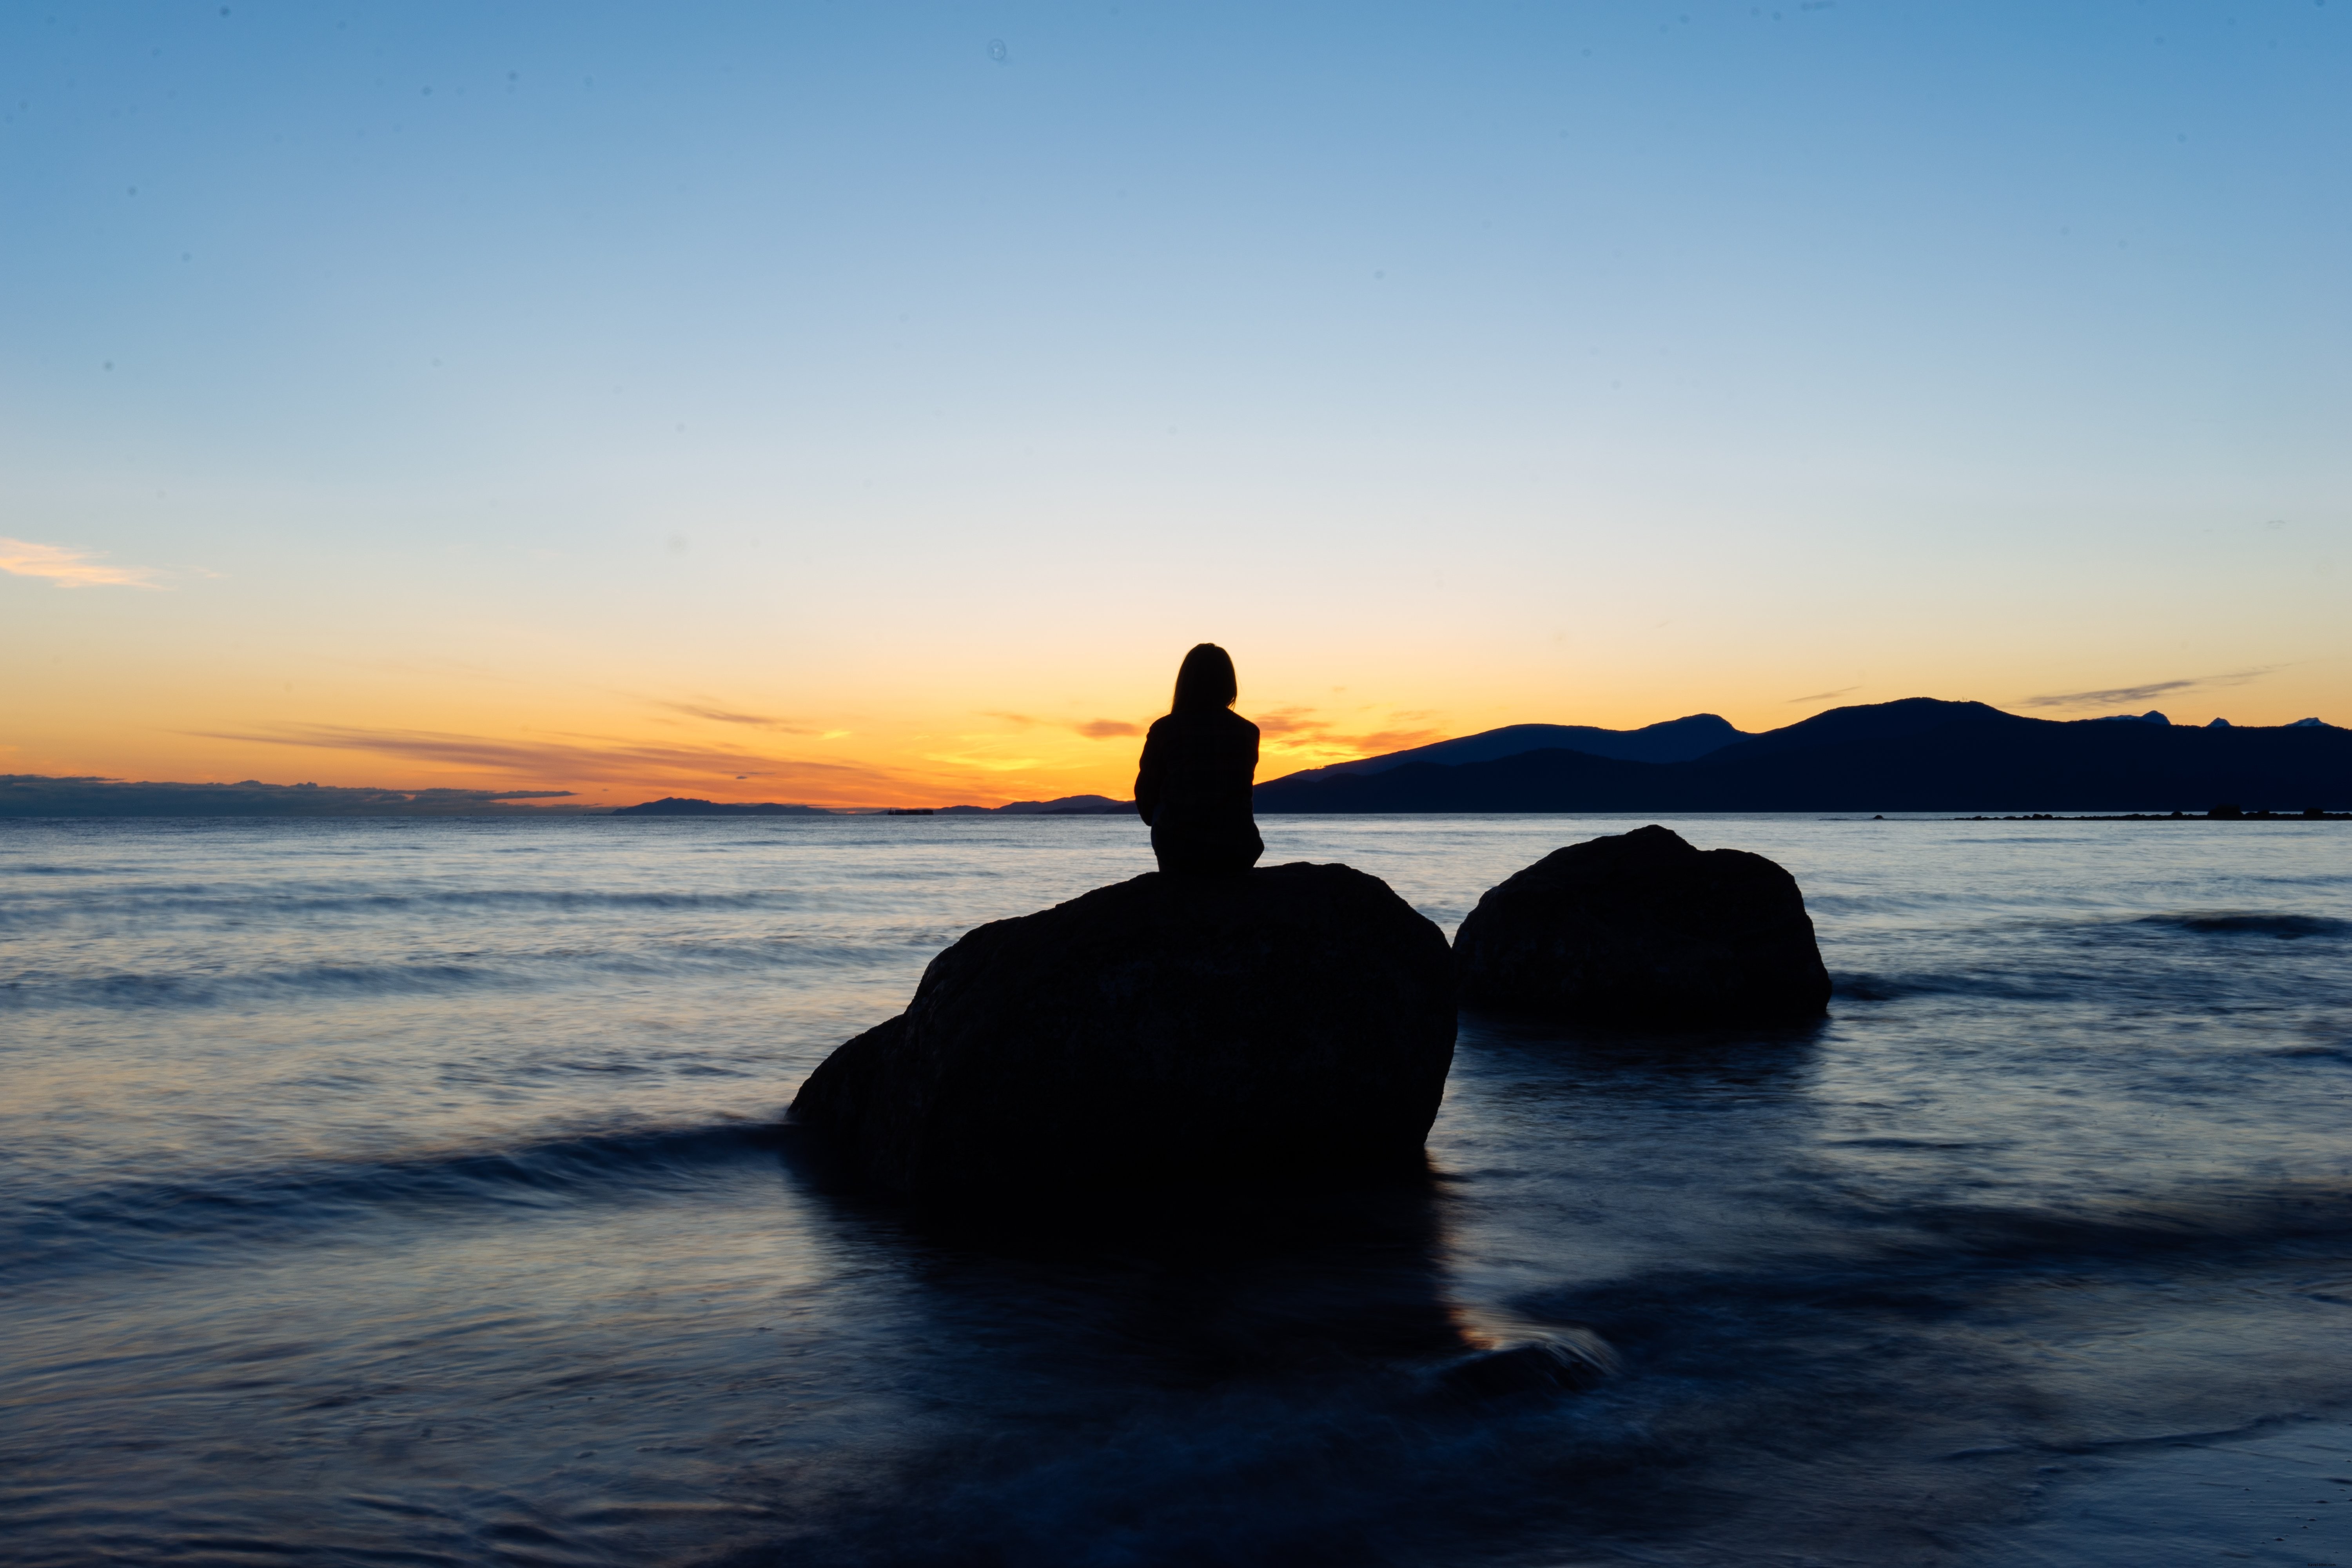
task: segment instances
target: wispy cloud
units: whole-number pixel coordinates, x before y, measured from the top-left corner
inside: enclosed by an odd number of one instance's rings
[[[814,732],[808,728],[783,720],[767,716],[738,712],[700,704],[674,701],[659,701],[654,705],[669,710],[716,722],[767,729],[785,733],[804,734]]]
[[[820,804],[896,804],[912,795],[935,794],[937,785],[854,764],[767,756],[731,748],[642,744],[587,736],[561,736],[550,739],[507,739],[409,730],[375,730],[328,724],[289,723],[243,732],[193,731],[207,739],[365,752],[542,780],[608,783],[652,788],[759,780],[762,788],[821,796]]]
[[[987,773],[1015,773],[1030,771],[1045,764],[1039,758],[996,756],[983,751],[968,751],[960,752],[924,753],[925,760],[960,768]]]
[[[121,586],[157,588],[153,568],[110,566],[93,559],[89,552],[67,547],[0,537],[0,572],[49,581],[60,587]]]
[[[1446,732],[1416,725],[1391,725],[1365,731],[1343,731],[1334,721],[1317,717],[1315,709],[1286,708],[1266,710],[1251,715],[1274,749],[1293,753],[1314,753],[1339,760],[1379,755],[1419,746],[1447,738]],[[1391,720],[1423,718],[1423,714],[1391,714]]]
[[[2168,694],[2200,688],[2241,685],[2268,674],[2279,667],[2270,666],[2206,676],[2166,680],[2134,686],[2061,694],[2046,694],[2025,699],[2024,707],[2063,709],[2118,706],[2149,700]]]
[[[1086,738],[1097,740],[1139,735],[1144,732],[1143,726],[1126,721],[1100,719],[1071,723],[1040,719],[1034,716],[1014,712],[990,710],[981,715],[1024,729],[1047,724],[1067,729]]]
[[[1312,718],[1313,709],[1291,708],[1262,710],[1253,717],[1263,734],[1283,736],[1294,734],[1312,734],[1327,731],[1331,728],[1328,721]]]
[[[1860,689],[1858,685],[1836,689],[1790,698],[1785,700],[1789,705],[1823,701],[1845,695]]]
[[[1344,745],[1359,755],[1378,755],[1428,744],[1449,738],[1448,731],[1425,728],[1374,730],[1359,734],[1331,737],[1333,743]]]

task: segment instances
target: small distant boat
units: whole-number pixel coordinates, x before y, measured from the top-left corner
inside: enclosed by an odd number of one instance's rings
[[[887,808],[885,815],[900,816],[922,816],[934,815],[936,808]]]

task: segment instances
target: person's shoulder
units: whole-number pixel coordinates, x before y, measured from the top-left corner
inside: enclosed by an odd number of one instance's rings
[[[1230,710],[1225,710],[1221,716],[1236,733],[1244,732],[1255,739],[1260,733],[1258,727],[1251,721]]]

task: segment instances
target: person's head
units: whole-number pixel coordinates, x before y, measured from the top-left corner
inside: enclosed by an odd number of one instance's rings
[[[1193,647],[1183,658],[1175,684],[1171,710],[1178,712],[1213,710],[1231,706],[1237,698],[1237,681],[1231,657],[1218,645],[1204,643]]]

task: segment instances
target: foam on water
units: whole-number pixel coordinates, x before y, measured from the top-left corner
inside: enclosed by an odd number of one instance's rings
[[[1650,1039],[1466,1019],[1426,1182],[1363,1193],[1191,1193],[1108,1206],[1075,1188],[1053,1211],[953,1233],[824,1185],[773,1125],[801,1079],[838,1040],[898,1010],[929,956],[963,930],[1147,868],[1142,835],[1124,819],[761,819],[754,822],[0,824],[0,1531],[12,1562],[767,1563],[2142,1563],[2158,1539],[2254,1561],[2310,1563],[2352,1548],[2318,1491],[2257,1492],[2256,1468],[2308,1491],[2342,1451],[2352,1307],[2352,854],[2338,825],[1679,821],[1693,841],[1771,854],[1806,888],[1838,992],[1821,1026]],[[1451,927],[1491,884],[1561,844],[1630,821],[1491,818],[1269,819],[1269,858],[1355,863]],[[1465,1357],[1534,1337],[1576,1346],[1613,1373],[1583,1394],[1456,1376]]]

